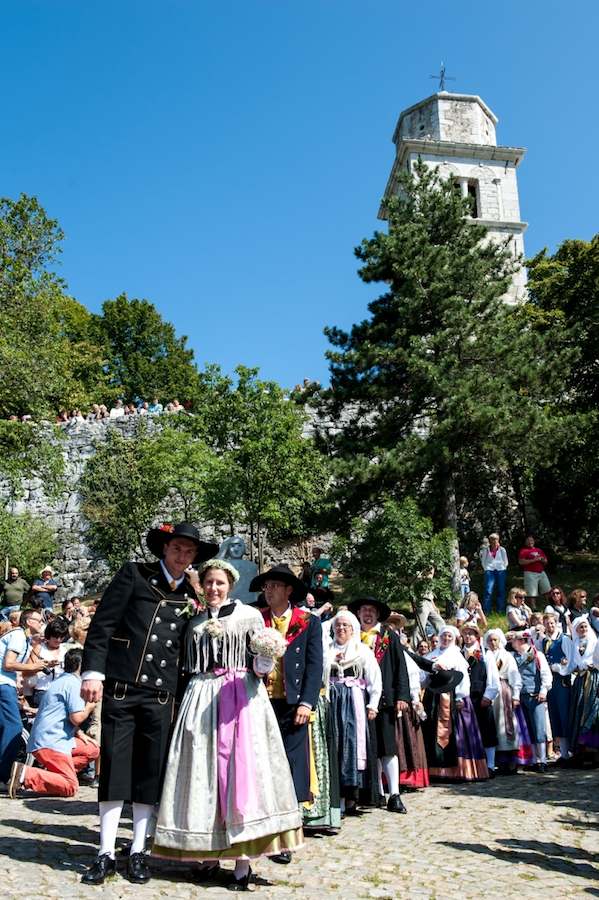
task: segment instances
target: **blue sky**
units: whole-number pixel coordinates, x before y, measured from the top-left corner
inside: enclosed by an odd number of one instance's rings
[[[347,327],[364,317],[373,290],[358,280],[353,247],[380,226],[375,216],[393,159],[392,133],[400,111],[432,93],[436,83],[428,78],[445,59],[452,90],[480,95],[499,117],[498,142],[529,148],[519,171],[522,218],[530,223],[525,245],[528,255],[572,237],[588,239],[596,232],[599,185],[594,166],[598,142],[596,41],[599,30],[599,4],[594,0],[565,4],[560,0],[506,0],[501,4],[348,0],[113,0],[85,4],[78,0],[7,0],[2,5],[0,68],[4,88],[0,164],[0,195],[35,194],[66,231],[60,271],[73,295],[93,311],[121,292],[151,300],[181,334],[187,334],[199,365],[215,361],[229,372],[239,363],[259,366],[263,375],[289,387],[306,377],[327,381],[325,324]]]

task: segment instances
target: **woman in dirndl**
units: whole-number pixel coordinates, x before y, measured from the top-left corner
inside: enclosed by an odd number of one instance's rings
[[[355,615],[347,610],[341,610],[330,622],[331,642],[325,657],[325,680],[330,695],[331,713],[334,718],[338,739],[336,750],[342,809],[346,815],[359,815],[358,799],[373,806],[378,798],[378,782],[376,732],[373,726],[382,692],[381,672],[373,651],[362,642],[360,625]]]
[[[470,694],[470,680],[468,666],[457,645],[459,630],[448,624],[440,631],[440,647],[428,656],[434,670],[425,692],[424,705],[428,717],[424,725],[424,733],[431,780],[438,780],[454,782],[487,780],[489,776],[484,749]],[[448,685],[438,684],[433,679],[441,672],[453,673]]]
[[[325,683],[321,690],[318,702],[310,717],[311,787],[314,782],[313,799],[302,804],[304,833],[331,835],[337,833],[341,825],[341,802],[337,756],[339,741],[336,718],[332,713],[329,692]],[[323,626],[323,658],[325,661],[330,641],[330,623],[326,622]]]
[[[498,739],[495,760],[498,775],[516,775],[518,765],[531,765],[534,761],[534,754],[529,733],[520,705],[520,696],[522,681],[514,657],[506,648],[506,636],[500,628],[488,630],[484,637],[485,647],[493,653],[498,671],[500,690],[493,702],[493,711]]]
[[[552,686],[553,676],[544,654],[536,649],[529,630],[511,634],[512,651],[522,682],[520,705],[534,750],[534,764],[537,771],[545,772],[547,764],[547,755],[546,744],[548,736],[547,731],[548,718],[547,713],[547,696]]]
[[[574,677],[572,690],[568,731],[569,749],[575,757],[581,757],[587,751],[599,752],[599,642],[589,623],[588,615],[584,614],[575,619],[572,624],[573,636],[570,657],[566,670],[567,674]]]
[[[251,872],[249,859],[296,849],[303,843],[300,812],[278,725],[261,678],[272,668],[272,660],[250,654],[250,639],[265,627],[261,614],[252,607],[228,596],[239,576],[234,567],[222,559],[212,559],[202,566],[199,575],[208,609],[190,621],[186,637],[184,668],[191,676],[181,704],[170,747],[153,848],[155,857],[187,862],[203,861],[195,877],[207,881],[219,877],[219,860],[236,860],[235,872],[227,887],[235,891],[247,891]]]
[[[553,675],[553,681],[552,686],[547,696],[547,702],[551,728],[555,746],[556,738],[559,743],[560,760],[568,760],[568,726],[572,683],[570,674],[566,674],[568,664],[571,654],[572,640],[568,635],[563,633],[559,614],[549,606],[543,614],[544,635],[535,640],[535,645],[542,651],[546,658]]]

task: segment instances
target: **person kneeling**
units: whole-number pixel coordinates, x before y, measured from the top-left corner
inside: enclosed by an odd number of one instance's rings
[[[84,702],[80,696],[80,675],[82,656],[81,649],[70,649],[64,657],[64,673],[52,683],[44,693],[33,726],[27,747],[28,752],[33,755],[42,768],[28,766],[16,761],[13,765],[8,786],[9,797],[14,799],[22,788],[49,796],[74,797],[79,787],[77,773],[98,757],[100,748],[89,738],[82,738],[77,733],[78,728],[90,714],[96,704]]]

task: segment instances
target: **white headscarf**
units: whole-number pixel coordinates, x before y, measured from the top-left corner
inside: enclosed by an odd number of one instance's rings
[[[589,665],[592,665],[594,652],[596,646],[598,642],[597,637],[590,623],[588,614],[582,614],[573,621],[572,626],[572,643],[568,668],[570,673],[577,669],[582,670],[588,669]],[[585,639],[587,643],[584,654],[580,654],[580,644],[583,639],[578,633],[577,628],[582,622],[586,622],[588,626],[587,636]]]
[[[506,644],[506,639],[505,635],[501,629],[497,628],[493,628],[488,630],[484,635],[484,645],[485,649],[490,649],[488,645],[488,639],[491,637],[496,637],[498,640],[501,648],[505,648]]]
[[[363,658],[363,650],[364,646],[361,640],[361,626],[356,616],[348,610],[340,610],[330,621],[330,626],[331,642],[328,653],[328,658],[329,664],[336,662],[339,654],[342,654],[342,660],[344,665],[348,666]],[[343,645],[336,643],[334,625],[339,620],[349,623],[352,628],[352,633],[347,643]]]

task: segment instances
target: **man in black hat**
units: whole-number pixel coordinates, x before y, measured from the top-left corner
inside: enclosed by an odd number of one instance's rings
[[[377,751],[379,770],[380,806],[386,805],[388,812],[407,813],[399,793],[400,772],[397,751],[396,718],[410,710],[410,693],[408,672],[402,645],[396,632],[383,622],[389,618],[391,610],[388,605],[372,597],[363,597],[350,603],[349,608],[359,619],[362,631],[362,641],[367,644],[374,653],[381,670],[383,689],[376,719]],[[382,780],[384,772],[389,790],[389,799],[385,802]]]
[[[90,625],[84,649],[81,695],[86,702],[103,701],[100,781],[99,785],[100,849],[97,859],[81,880],[87,884],[100,884],[115,871],[115,841],[124,800],[133,803],[133,836],[128,865],[128,878],[134,883],[145,883],[150,877],[144,854],[147,829],[154,804],[158,803],[178,680],[181,637],[188,619],[186,608],[197,603],[198,576],[190,567],[215,555],[219,545],[201,542],[198,530],[188,522],[151,529],[146,539],[147,547],[160,560],[152,564],[127,562],[118,572],[106,590]]]
[[[266,685],[281,732],[294,783],[297,799],[301,803],[311,799],[310,786],[309,741],[308,725],[312,709],[316,707],[322,683],[323,667],[322,629],[318,617],[298,607],[307,595],[307,586],[299,580],[287,565],[278,565],[252,579],[250,591],[262,591],[268,608],[262,611],[266,627],[276,628],[287,640],[287,651],[281,660],[277,660],[275,667],[266,680]],[[286,852],[277,855],[276,862],[290,862],[290,855]]]

